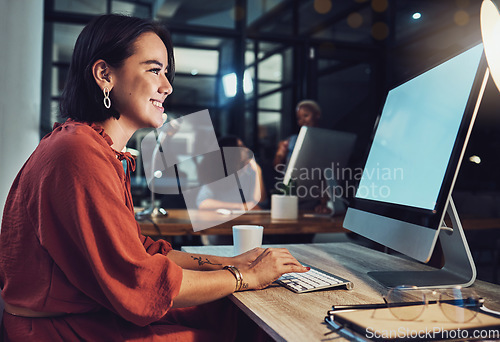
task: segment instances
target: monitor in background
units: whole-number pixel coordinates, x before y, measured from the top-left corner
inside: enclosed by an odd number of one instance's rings
[[[475,281],[476,271],[451,195],[453,187],[488,77],[482,45],[477,45],[389,91],[355,197],[346,213],[343,227],[422,262],[428,262],[439,238],[445,259],[443,268],[421,272],[399,271],[375,271],[368,274],[388,287],[403,285],[413,285],[425,287],[438,287],[454,285],[469,286]],[[444,227],[444,218],[448,211],[454,227]]]
[[[347,169],[349,160],[356,140],[356,135],[352,133],[319,128],[302,126],[300,130],[291,156],[285,171],[283,181],[284,186],[290,184],[292,192],[299,197],[299,208],[304,209],[314,209],[314,205],[325,195],[331,198],[335,208],[336,204],[342,204],[343,195],[345,191],[342,176],[343,171]]]

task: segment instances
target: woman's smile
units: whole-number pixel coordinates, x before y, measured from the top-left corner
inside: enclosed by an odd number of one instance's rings
[[[152,104],[160,110],[162,111],[163,114],[163,110],[164,110],[162,102],[161,102],[157,100],[151,100]]]

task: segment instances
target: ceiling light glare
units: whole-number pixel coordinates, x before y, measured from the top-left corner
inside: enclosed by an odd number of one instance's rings
[[[222,79],[224,92],[226,97],[230,98],[235,96],[237,91],[236,87],[237,81],[236,75],[235,73],[232,73],[224,75]]]
[[[235,73],[231,73],[223,76],[222,79],[223,87],[225,96],[229,98],[236,96],[237,92],[237,78]],[[243,85],[243,90],[245,94],[250,94],[253,90],[253,84],[251,76],[249,72],[245,70],[244,74]]]
[[[481,158],[479,156],[475,155],[474,155],[470,157],[469,160],[471,162],[476,164],[480,164],[481,162]]]
[[[244,73],[243,84],[243,89],[245,94],[249,94],[249,93],[253,92],[253,85],[252,78],[248,70],[247,69]]]

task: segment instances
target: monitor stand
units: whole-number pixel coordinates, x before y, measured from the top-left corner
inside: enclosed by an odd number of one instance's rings
[[[401,285],[412,285],[425,288],[432,288],[458,286],[466,287],[472,285],[476,278],[476,268],[466,240],[462,226],[459,219],[457,211],[450,196],[447,212],[452,222],[452,228],[446,226],[443,221],[439,234],[439,239],[442,248],[444,260],[444,266],[440,269],[425,271],[376,271],[368,272],[369,275],[387,287],[391,288]]]

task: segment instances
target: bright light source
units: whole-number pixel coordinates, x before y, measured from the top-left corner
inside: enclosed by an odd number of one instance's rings
[[[237,90],[237,79],[235,73],[231,73],[223,76],[222,79],[225,97],[235,97]],[[252,79],[248,71],[245,71],[244,75],[243,84],[243,89],[245,94],[251,93],[253,90],[253,84]]]
[[[253,92],[253,84],[251,76],[249,72],[245,70],[244,75],[243,83],[244,93],[247,94]]]
[[[157,169],[154,173],[154,177],[157,178],[161,178],[162,176],[162,171],[158,170]]]
[[[235,73],[231,73],[223,76],[222,80],[223,84],[224,92],[226,97],[233,97],[236,95],[237,89],[237,80],[236,75]]]
[[[469,161],[474,163],[479,164],[481,163],[481,160],[479,156],[474,155],[470,157],[469,160]]]
[[[420,19],[421,17],[421,13],[417,12],[415,12],[412,16],[413,19],[416,20]]]
[[[191,75],[195,76],[196,75],[199,73],[198,69],[192,69],[191,71]]]
[[[500,13],[496,3],[490,0],[484,0],[481,7],[481,28],[483,45],[486,58],[491,75],[491,76],[500,91],[500,48],[498,43],[498,39],[500,32]]]

